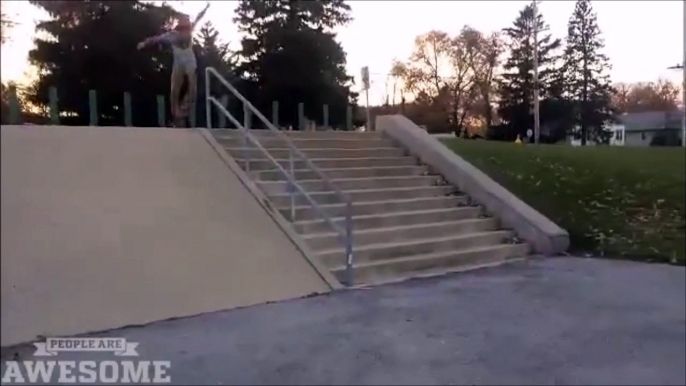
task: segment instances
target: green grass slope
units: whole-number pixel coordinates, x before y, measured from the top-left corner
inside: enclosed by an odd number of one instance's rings
[[[601,256],[668,262],[683,265],[685,260],[686,228],[685,212],[686,152],[683,148],[576,147],[553,145],[516,145],[512,143],[450,139],[443,141],[447,146],[570,233],[571,252],[586,252]]]

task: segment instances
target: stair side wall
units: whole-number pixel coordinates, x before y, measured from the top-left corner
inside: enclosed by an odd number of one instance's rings
[[[535,253],[550,256],[559,255],[569,248],[569,233],[531,207],[488,176],[455,153],[404,116],[398,115],[377,116],[375,128],[395,140],[441,175],[449,182],[468,195],[475,201],[484,206],[489,213],[500,220],[503,225],[516,231],[519,237],[531,245]]]

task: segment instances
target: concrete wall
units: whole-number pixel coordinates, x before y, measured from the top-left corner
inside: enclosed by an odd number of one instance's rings
[[[3,126],[1,130],[1,238],[2,346],[32,339],[39,335],[73,334],[296,297],[330,289],[198,132],[180,129],[25,126]]]
[[[377,130],[382,131],[401,144],[440,174],[450,183],[457,187],[484,207],[507,227],[516,231],[519,237],[529,243],[537,254],[554,255],[565,251],[569,246],[569,236],[567,232],[515,196],[482,172],[450,150],[435,138],[403,116],[394,115],[377,117],[376,124]]]

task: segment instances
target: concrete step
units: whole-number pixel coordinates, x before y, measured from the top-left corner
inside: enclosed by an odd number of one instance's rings
[[[370,167],[350,168],[328,169],[319,169],[322,174],[330,179],[364,178],[377,177],[406,176],[419,176],[428,174],[428,167],[424,166],[391,166],[387,167]],[[286,177],[281,171],[275,170],[261,171],[251,172],[251,179],[257,181],[286,181]],[[313,170],[309,169],[293,170],[297,180],[311,180],[320,179],[320,175]]]
[[[430,270],[435,271],[442,268],[447,270],[462,266],[466,269],[471,266],[476,267],[482,265],[503,262],[513,258],[523,257],[530,253],[530,247],[526,244],[501,244],[491,246],[460,250],[439,252],[357,264],[354,265],[354,282],[370,284],[387,281],[399,276],[405,276],[410,272],[415,275]],[[345,281],[345,264],[332,269],[332,273],[341,281]]]
[[[402,157],[386,157],[364,158],[318,159],[311,159],[312,163],[317,167],[323,169],[334,169],[371,167],[410,166],[416,166],[420,164],[416,158],[411,156],[404,156]],[[268,171],[275,170],[275,166],[270,160],[264,159],[250,160],[250,171]],[[294,161],[294,169],[299,170],[308,169],[307,165],[303,160]],[[277,161],[287,171],[290,167],[290,163],[288,159],[277,159]],[[235,159],[241,168],[245,169],[245,160],[241,159]]]
[[[429,197],[394,200],[373,201],[353,203],[353,215],[365,215],[378,214],[416,210],[424,210],[444,208],[452,208],[466,205],[467,200],[466,196],[444,196],[440,197]],[[300,221],[320,219],[320,214],[312,207],[308,205],[295,207],[295,220]],[[340,217],[345,216],[346,210],[346,204],[332,204],[319,207],[333,217]],[[289,207],[285,207],[279,209],[283,216],[292,221],[291,216],[291,211]]]
[[[341,191],[365,189],[376,189],[406,187],[435,186],[440,183],[442,177],[435,175],[428,175],[426,176],[404,176],[361,178],[331,179],[331,184]],[[268,195],[284,194],[288,193],[288,181],[256,181],[256,184]],[[322,191],[331,190],[330,186],[325,181],[321,180],[306,180],[298,181],[298,185],[308,192]]]
[[[454,235],[438,238],[433,238],[368,245],[359,247],[354,249],[354,265],[363,264],[375,261],[392,259],[425,254],[486,247],[503,243],[514,234],[510,231],[502,230],[498,231]],[[334,249],[321,251],[316,255],[327,267],[332,268],[345,265],[346,255],[344,248],[340,247]]]
[[[298,149],[326,149],[330,148],[334,149],[338,148],[345,149],[385,148],[390,148],[395,147],[393,140],[373,137],[373,138],[358,137],[350,138],[305,138],[293,137],[287,136]],[[259,140],[260,145],[266,149],[277,148],[287,148],[288,146],[285,138],[271,137],[261,137]],[[227,147],[236,148],[245,147],[243,138],[234,136],[230,137],[222,136],[217,136],[217,141],[222,145]]]
[[[482,214],[482,208],[478,207],[461,207],[455,208],[425,210],[388,213],[380,215],[365,215],[353,216],[352,220],[353,224],[353,232],[369,229],[378,228],[385,228],[404,225],[423,224],[428,224],[436,222],[454,221],[465,219],[476,218]],[[323,219],[300,221],[293,223],[297,232],[302,234],[315,233],[331,232],[332,230],[329,224]],[[345,217],[336,217],[331,219],[337,227],[345,229]]]
[[[356,158],[328,159],[311,159],[314,165],[321,169],[330,169],[359,168],[364,167],[417,166],[421,164],[415,157],[409,156],[401,157]],[[276,170],[275,166],[270,160],[264,159],[253,160],[250,160],[250,171],[272,171]],[[297,170],[310,169],[303,160],[294,161],[293,168]],[[288,159],[278,159],[276,161],[287,171],[290,167],[290,163]],[[245,170],[245,159],[235,159],[239,166]]]
[[[309,158],[359,158],[382,157],[401,157],[407,155],[403,148],[390,148],[345,149],[338,148],[324,149],[298,149]],[[227,147],[226,149],[232,157],[240,159],[265,159],[264,153],[259,148],[233,148]],[[289,159],[290,155],[290,148],[273,148],[267,150],[274,159]]]
[[[334,139],[359,138],[369,139],[382,138],[383,134],[380,132],[366,132],[344,131],[303,131],[295,130],[291,131],[285,130],[281,130],[281,134],[294,138]],[[211,133],[216,137],[233,137],[242,138],[242,135],[235,129],[211,129]],[[262,137],[277,137],[280,135],[270,130],[255,129],[250,131],[253,136]]]
[[[344,191],[355,203],[359,202],[388,200],[405,199],[425,197],[438,197],[458,194],[457,188],[448,185],[446,186],[426,186],[384,189],[370,189],[350,190]],[[340,197],[331,191],[320,191],[316,192],[309,192],[310,197],[319,204],[324,205],[341,203]],[[289,207],[291,197],[287,194],[268,195],[270,200],[275,207]],[[297,195],[294,199],[297,206],[310,206],[310,202],[301,195]]]
[[[445,237],[451,235],[457,235],[465,233],[475,233],[494,230],[498,228],[498,221],[494,218],[472,219],[433,223],[429,224],[421,224],[364,230],[354,230],[354,243],[355,247],[373,244],[386,243],[407,240],[407,241],[432,237]],[[333,232],[326,232],[328,233],[308,234],[302,236],[307,245],[314,251],[320,251],[328,249],[333,249],[341,246],[338,234]]]

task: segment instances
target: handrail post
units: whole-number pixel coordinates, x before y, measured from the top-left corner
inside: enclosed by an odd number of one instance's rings
[[[244,147],[246,154],[246,171],[249,172],[250,170],[250,160],[251,156],[250,151],[250,141],[248,140],[249,120],[248,111],[248,107],[245,101],[243,101],[243,129],[245,130],[243,138],[244,143]]]
[[[290,148],[289,155],[289,170],[291,177],[288,181],[290,200],[290,214],[291,222],[295,222],[295,188],[296,187],[292,186],[291,180],[295,181],[293,152]]]
[[[205,72],[205,92],[206,112],[205,110],[206,116],[206,129],[212,129],[211,105],[210,100],[210,81],[211,73],[208,66]]]
[[[205,70],[210,75],[215,76],[236,98],[242,102],[244,111],[244,119],[243,123],[233,115],[215,98],[208,94],[206,102],[214,105],[242,134],[247,153],[245,157],[246,164],[245,171],[249,173],[250,147],[260,151],[265,158],[272,163],[278,172],[286,178],[289,189],[289,199],[291,219],[295,220],[297,209],[297,195],[302,195],[305,200],[312,208],[337,234],[339,242],[344,245],[346,257],[346,268],[345,277],[341,281],[350,286],[355,283],[354,270],[353,210],[352,200],[349,195],[343,192],[334,184],[319,169],[301,150],[297,148],[287,134],[283,133],[256,108],[213,68],[209,67]],[[294,162],[301,162],[315,173],[344,203],[346,211],[344,227],[335,222],[330,213],[320,206],[301,185],[297,182],[295,174],[296,167]],[[289,166],[285,167],[264,148],[257,136],[251,133],[250,113],[254,114],[278,138],[284,141],[289,149]],[[304,103],[298,103],[299,125],[305,124]]]
[[[346,237],[345,235],[346,263],[346,279],[348,287],[354,285],[353,259],[353,255],[352,248],[353,244],[352,235],[352,204],[349,200],[346,204],[346,224],[345,229]]]

